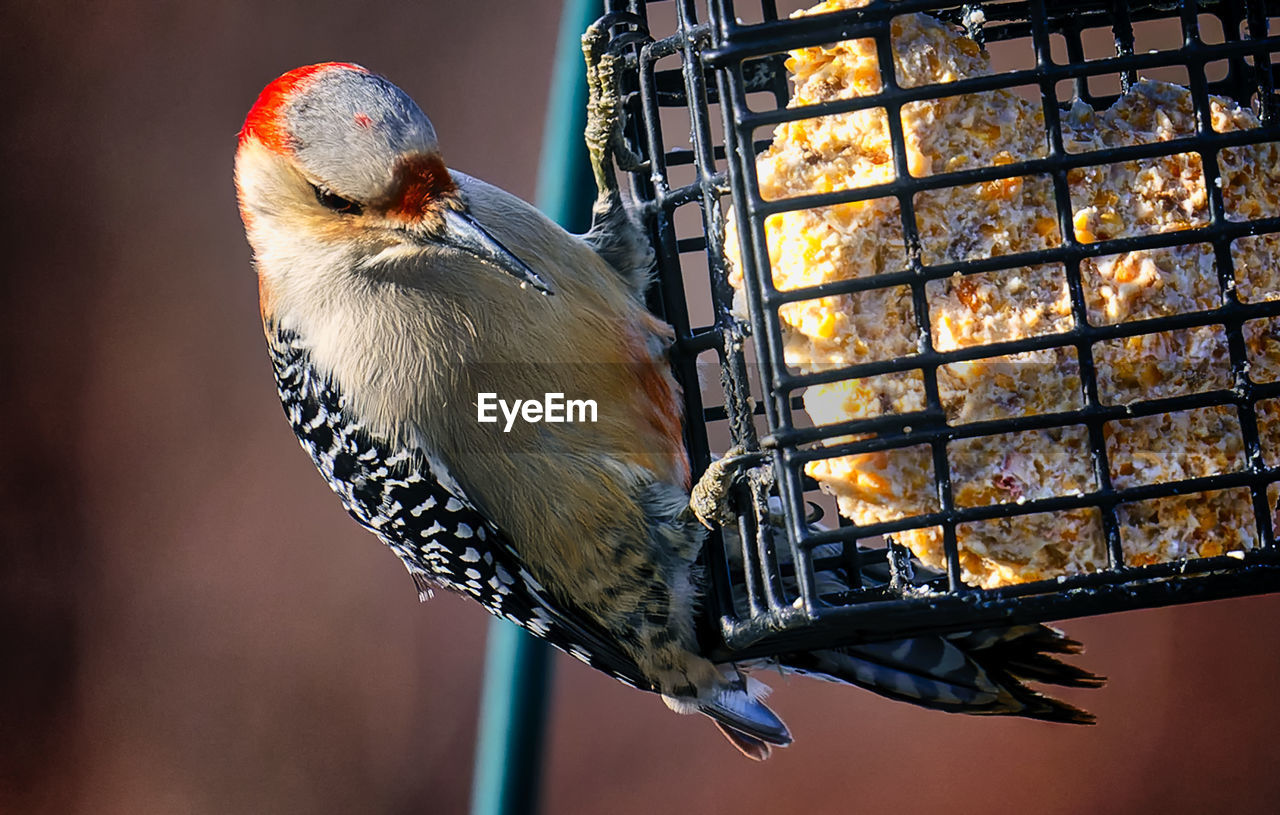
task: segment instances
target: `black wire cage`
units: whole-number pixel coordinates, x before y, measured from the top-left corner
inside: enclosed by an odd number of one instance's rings
[[[708,546],[707,650],[723,660],[996,623],[1039,621],[1280,590],[1275,508],[1280,489],[1280,442],[1270,437],[1280,384],[1264,357],[1280,348],[1280,291],[1246,287],[1235,269],[1242,241],[1280,241],[1280,210],[1235,207],[1223,160],[1244,147],[1273,158],[1280,135],[1280,2],[1028,2],[959,3],[873,0],[794,18],[776,2],[609,0],[608,11],[634,14],[615,23],[614,33],[629,32],[623,81],[631,145],[645,160],[631,184],[657,251],[658,277],[653,304],[677,330],[675,361],[687,402],[695,473],[732,444],[756,458],[735,490],[738,532]],[[894,201],[903,250],[901,264],[797,288],[777,285],[766,224],[774,215],[874,201]],[[877,110],[887,134],[887,179],[861,186],[807,189],[792,197],[763,196],[756,162],[779,124]],[[1203,174],[1203,217],[1178,229],[1094,234],[1083,230],[1074,174],[1091,167],[1127,166],[1194,154]],[[925,101],[956,99],[970,105],[1010,88],[1036,107],[1039,148],[1029,154],[921,173],[904,134],[903,112]],[[937,190],[980,190],[1033,176],[1042,180],[1052,238],[1033,250],[954,257],[931,250],[916,211]],[[789,304],[892,289],[903,291],[915,337],[909,351],[850,363],[800,367],[787,358]],[[940,287],[981,279],[1003,285],[1020,271],[1048,264],[1060,271],[1067,312],[1049,331],[949,347],[930,315]],[[1030,518],[1051,526],[1081,521],[1096,531],[1098,556],[1091,566],[985,589],[965,580],[966,534],[976,524],[1006,524]],[[953,366],[1046,350],[1066,349],[1073,405],[966,421],[950,410],[939,384]],[[1089,269],[1098,258],[1198,245],[1211,301],[1123,320],[1098,319]],[[1000,447],[1021,434],[1058,433],[1073,428],[1081,480],[1074,488],[966,499],[956,452],[977,440]],[[1165,78],[1189,92],[1191,128],[1161,140],[1080,150],[1064,140],[1063,118],[1108,109],[1145,77]],[[812,462],[910,452],[929,485],[919,506],[867,519],[844,517],[810,474]],[[1236,454],[1214,471],[1181,466],[1149,483],[1133,476],[1113,440],[1153,417],[1210,410]],[[1167,337],[1175,359],[1189,331],[1209,331],[1221,346],[1211,369],[1182,379],[1181,392],[1154,389],[1117,399],[1097,373],[1127,341],[1153,334]],[[991,55],[991,70],[941,83],[901,83],[894,69],[894,24],[920,12]],[[796,105],[786,58],[799,49],[853,41],[877,56],[872,92]],[[1202,531],[1213,545],[1177,548],[1172,559],[1136,558],[1125,538],[1138,516],[1159,525],[1161,513],[1135,510],[1182,498],[1207,505],[1223,494],[1237,497],[1237,512]],[[869,411],[816,425],[804,409],[806,388],[906,375],[919,385],[918,405]],[[1215,129],[1212,98],[1233,99],[1253,117],[1248,128]],[[935,563],[923,563],[901,540],[926,529],[937,543]]]

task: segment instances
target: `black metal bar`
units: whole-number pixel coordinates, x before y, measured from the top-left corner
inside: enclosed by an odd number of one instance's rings
[[[1275,592],[1280,584],[1280,563],[1259,560],[1256,553],[1244,553],[1244,561],[1231,558],[1199,559],[1212,562],[1183,561],[1131,570],[1088,575],[1097,585],[1082,585],[1083,580],[1052,581],[1048,586],[1029,584],[1043,593],[988,597],[981,592],[903,598],[827,607],[795,624],[785,614],[728,625],[724,647],[711,653],[712,658],[742,660],[863,642],[1078,617]]]
[[[927,0],[899,0],[891,3],[878,3],[862,8],[754,25],[739,25],[731,21],[721,20],[722,29],[731,35],[704,56],[706,63],[712,68],[723,68],[735,61],[806,47],[820,43],[871,37],[878,28],[887,26],[892,17],[919,12],[937,12],[948,9],[959,10],[964,3],[940,3]],[[1112,21],[1106,0],[1077,1],[1069,4],[1059,4],[1038,19],[1060,31],[1069,27],[1109,27]],[[1017,15],[1019,23],[993,36],[993,27],[984,28],[989,39],[1005,39],[1029,36],[1028,22],[1037,19],[1036,3],[1000,4],[999,8],[1009,15]],[[1170,3],[1130,3],[1132,21],[1170,18]],[[1259,3],[1269,17],[1280,13],[1280,1],[1264,0]]]
[[[825,193],[762,201],[752,208],[752,214],[767,215],[885,197],[905,191],[913,193],[1019,176],[1050,174],[1055,171],[1154,158],[1196,151],[1202,146],[1231,147],[1267,141],[1269,136],[1280,136],[1280,127],[1241,130],[1197,136],[1077,153],[1065,153],[1040,159],[1030,159],[997,167],[984,167],[922,177],[901,176],[892,182]]]
[[[958,507],[946,512],[925,513],[896,520],[821,531],[811,531],[804,542],[810,547],[828,543],[841,542],[939,525],[948,522],[959,524],[1050,512],[1060,512],[1083,508],[1114,509],[1118,504],[1250,486],[1258,475],[1244,470],[1186,479],[1147,484],[1120,489],[1112,487],[1048,498],[971,507]],[[1263,472],[1270,477],[1280,476],[1280,470],[1272,468]]]

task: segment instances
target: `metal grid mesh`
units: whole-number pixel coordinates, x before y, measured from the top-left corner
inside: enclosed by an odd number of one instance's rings
[[[720,657],[745,657],[853,640],[968,627],[985,622],[1046,620],[1280,589],[1280,564],[1268,487],[1280,478],[1259,441],[1255,404],[1280,395],[1280,383],[1251,381],[1242,323],[1280,315],[1280,301],[1242,302],[1236,293],[1232,246],[1241,237],[1280,231],[1280,216],[1238,221],[1227,216],[1219,179],[1219,152],[1235,146],[1279,140],[1280,2],[1079,3],[1055,12],[1042,0],[997,3],[875,2],[863,9],[787,20],[774,2],[611,2],[609,8],[639,14],[654,40],[640,48],[626,77],[632,140],[649,164],[632,178],[658,252],[659,281],[653,305],[677,328],[676,364],[688,399],[691,450],[696,473],[731,442],[762,453],[773,466],[751,471],[739,497],[741,547],[709,546],[708,648]],[[792,292],[774,288],[764,223],[771,214],[886,197],[897,198],[908,261],[905,268]],[[1050,178],[1061,242],[1050,249],[926,265],[913,206],[927,191],[1031,175]],[[912,102],[1017,87],[1029,88],[1042,104],[1046,150],[1037,158],[918,177],[910,174],[900,111]],[[1209,214],[1203,227],[1083,243],[1074,238],[1069,172],[1077,168],[1191,152],[1201,155]],[[893,182],[774,201],[761,197],[755,163],[777,123],[871,108],[884,109],[893,147]],[[1063,332],[941,351],[932,344],[927,285],[931,282],[1046,263],[1065,268],[1073,327]],[[961,524],[1035,513],[1059,513],[1084,508],[1099,514],[1106,545],[1106,569],[984,591],[962,583],[956,529]],[[910,287],[919,340],[916,354],[801,374],[786,364],[779,308],[789,302],[890,287]],[[977,506],[956,505],[948,446],[962,439],[1072,425],[1086,428],[1093,488],[1077,494]],[[1082,259],[1186,244],[1211,244],[1219,287],[1217,308],[1104,325],[1089,324]],[[1107,423],[1216,405],[1234,411],[1246,454],[1244,467],[1215,475],[1116,488],[1104,433]],[[1065,345],[1076,352],[1082,390],[1079,410],[971,423],[949,423],[937,387],[940,366]],[[1116,509],[1127,503],[1231,488],[1249,489],[1258,548],[1232,555],[1137,566],[1126,564]],[[1100,398],[1093,353],[1099,342],[1199,326],[1220,326],[1228,342],[1230,387],[1118,405]],[[804,470],[805,463],[839,455],[928,446],[937,510],[865,526],[813,527],[814,514],[838,517]],[[1197,129],[1186,138],[1079,153],[1065,150],[1058,117],[1074,97],[1103,110],[1142,75],[1162,75],[1192,91]],[[979,7],[986,23],[967,34],[1019,67],[948,83],[902,88],[895,82],[889,27],[894,16],[922,11],[957,25]],[[787,109],[786,50],[864,37],[876,42],[883,90],[878,94]],[[809,385],[904,371],[918,372],[924,381],[925,410],[814,427],[803,411],[802,394]],[[947,573],[925,570],[892,541],[896,532],[941,527]],[[731,204],[739,234],[749,320],[735,318],[722,247]],[[1211,93],[1252,105],[1263,125],[1255,129],[1215,132],[1207,112]],[[820,572],[839,568],[853,589],[824,595]],[[781,502],[785,533],[768,521],[770,495]],[[1151,32],[1175,35],[1172,47],[1150,49]],[[1096,28],[1105,31],[1107,49],[1096,55]]]

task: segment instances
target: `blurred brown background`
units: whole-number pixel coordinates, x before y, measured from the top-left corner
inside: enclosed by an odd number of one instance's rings
[[[290,67],[323,60],[358,61],[395,79],[431,113],[450,163],[531,198],[559,2],[418,2],[379,7],[326,1],[264,4],[6,3],[0,11],[5,246],[14,249],[2,277],[3,474],[0,478],[0,813],[458,813],[467,805],[486,614],[459,599],[442,595],[422,607],[398,560],[350,522],[299,449],[281,416],[260,334],[249,255],[235,209],[231,170],[236,131],[262,85]],[[1098,813],[1273,812],[1280,794],[1277,754],[1280,599],[1267,597],[1072,622],[1066,627],[1090,645],[1084,664],[1113,678],[1106,690],[1069,694],[1100,716],[1093,729],[946,716],[809,680],[777,680],[774,700],[798,741],[763,766],[741,759],[702,718],[684,718],[567,658],[557,657],[544,795],[547,813],[983,812]]]

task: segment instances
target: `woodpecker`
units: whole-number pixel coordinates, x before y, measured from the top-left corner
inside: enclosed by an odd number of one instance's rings
[[[425,600],[434,587],[459,592],[602,672],[660,696],[676,712],[706,714],[746,755],[760,759],[792,740],[787,728],[760,699],[768,689],[737,665],[715,665],[700,653],[693,626],[702,588],[696,562],[706,531],[690,505],[690,468],[684,447],[681,396],[667,359],[672,330],[642,306],[652,252],[622,203],[608,156],[618,137],[616,89],[598,25],[586,38],[593,114],[588,139],[600,192],[590,233],[573,236],[518,198],[445,165],[432,124],[408,94],[358,64],[327,63],[294,69],[267,85],[249,112],[239,136],[235,173],[240,210],[257,271],[262,319],[281,402],[300,443],[350,514],[400,556]],[[779,668],[859,684],[890,696],[944,709],[1085,721],[1087,714],[1023,687],[1021,678],[1087,685],[1090,676],[1042,654],[1074,651],[1074,642],[1040,625],[970,641],[941,638],[793,655],[775,663]],[[478,422],[478,395],[528,400],[552,393],[597,404],[596,422]],[[1019,673],[1016,661],[984,662],[982,653],[1033,656],[1034,671]]]

